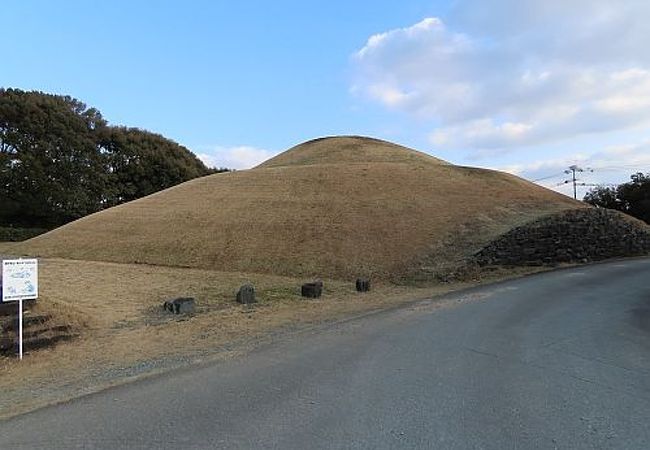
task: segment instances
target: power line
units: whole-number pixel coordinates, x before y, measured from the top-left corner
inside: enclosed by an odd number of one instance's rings
[[[578,183],[579,186],[594,187],[606,186],[607,187],[617,187],[618,185],[614,183]]]
[[[639,173],[643,173],[647,170],[640,169],[640,165],[630,165],[620,164],[622,165],[610,166],[598,166],[591,168],[583,168],[576,165],[571,166],[562,173],[554,174],[535,179],[531,181],[536,183],[556,178],[565,174],[570,174],[572,178],[552,184],[542,183],[539,184],[551,188],[555,188],[572,184],[574,193],[574,199],[577,199],[577,186],[586,187],[597,187],[601,186],[606,187],[617,187],[619,184],[611,183],[586,183],[577,178],[577,174],[582,172],[607,171],[623,171]]]
[[[638,170],[638,166],[604,166],[600,167],[597,167],[598,170],[603,170],[610,171],[608,170],[619,171],[625,171]]]
[[[533,182],[537,182],[547,180],[549,179],[558,177],[563,175],[563,172],[562,172],[552,175],[551,175],[533,180],[531,181]]]

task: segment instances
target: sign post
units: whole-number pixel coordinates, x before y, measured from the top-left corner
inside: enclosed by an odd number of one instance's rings
[[[23,300],[38,299],[38,261],[35,259],[19,259],[15,260],[2,260],[2,302],[18,301],[19,317],[18,331],[19,351],[19,357],[22,361],[23,355]]]
[[[23,301],[21,298],[19,301],[18,299],[19,305],[19,324],[18,322],[19,330],[18,338],[19,342],[19,359],[22,360],[23,358]]]

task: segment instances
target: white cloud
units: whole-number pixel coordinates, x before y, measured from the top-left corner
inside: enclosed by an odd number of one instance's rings
[[[215,167],[220,168],[225,167],[231,169],[249,169],[261,163],[278,153],[267,150],[249,146],[237,146],[233,147],[213,146],[211,147],[203,147],[202,151],[196,155],[209,167]]]
[[[617,184],[628,181],[631,174],[638,172],[650,173],[650,139],[636,144],[611,146],[595,152],[574,154],[570,157],[556,157],[520,163],[510,164],[497,169],[507,172],[532,180],[538,180],[538,184],[566,193],[570,185],[563,182],[570,177],[563,172],[570,166],[575,164],[587,170],[580,174],[580,183],[584,183],[588,186],[579,187],[581,197],[592,185],[613,183]]]
[[[546,0],[542,2],[534,0],[460,0],[445,24],[440,18],[428,18],[409,27],[394,29],[370,37],[365,46],[354,54],[355,78],[353,91],[391,109],[402,111],[431,123],[430,142],[442,148],[473,150],[499,150],[558,141],[577,136],[650,125],[650,53],[647,49],[650,31],[645,22],[650,15],[650,2],[637,0]]]

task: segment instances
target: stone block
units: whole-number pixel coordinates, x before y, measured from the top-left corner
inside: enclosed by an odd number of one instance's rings
[[[323,285],[322,281],[316,281],[314,282],[306,283],[301,286],[301,296],[309,298],[319,298],[322,294]]]
[[[240,288],[236,295],[236,301],[241,304],[252,304],[256,302],[255,295],[255,290],[253,284],[243,284]]]
[[[169,312],[175,314],[191,314],[195,312],[195,299],[191,297],[181,297],[165,301],[163,305],[164,309]]]
[[[360,278],[356,280],[356,290],[359,292],[366,292],[370,291],[370,280],[362,278]]]

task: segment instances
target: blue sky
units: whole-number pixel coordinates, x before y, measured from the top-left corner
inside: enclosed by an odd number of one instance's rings
[[[650,8],[646,1],[574,0],[570,1],[486,0],[344,2],[340,1],[157,1],[8,1],[3,2],[0,42],[4,42],[0,86],[72,95],[101,110],[108,122],[156,131],[190,148],[212,165],[246,168],[299,142],[324,135],[357,134],[374,136],[411,146],[455,163],[508,170],[530,179],[547,178],[539,183],[570,193],[561,183],[563,169],[574,162],[595,170],[584,175],[585,182],[620,182],[636,171],[650,172],[650,34],[645,24]]]

